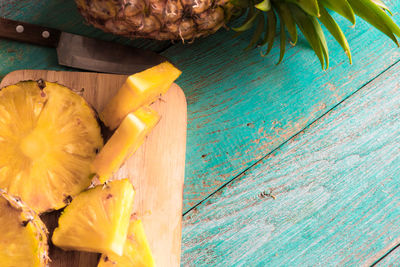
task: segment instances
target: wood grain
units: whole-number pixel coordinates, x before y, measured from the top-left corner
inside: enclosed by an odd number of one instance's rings
[[[186,131],[186,102],[185,97],[180,87],[174,84],[163,97],[151,106],[160,113],[161,119],[159,123],[151,133],[138,151],[130,158],[126,162],[114,178],[130,178],[136,191],[134,211],[142,220],[157,266],[179,266],[181,242],[182,198],[184,178]],[[118,90],[125,80],[127,76],[106,74],[71,72],[41,71],[23,70],[10,73],[2,81],[1,86],[9,85],[21,80],[36,79],[42,78],[49,81],[60,83],[79,92],[83,88],[83,96],[97,111],[102,110],[110,97]],[[72,252],[66,253],[53,247],[50,255],[53,261],[51,266],[80,266],[85,267],[96,266],[98,254]],[[44,219],[51,230],[56,226],[57,214],[51,214]]]
[[[188,45],[175,45],[162,54],[172,59],[183,72],[178,82],[184,88],[188,103],[188,147],[184,194],[184,211],[188,210],[283,143],[389,67],[400,60],[400,49],[382,34],[358,18],[354,28],[345,20],[335,15],[351,46],[354,65],[350,65],[341,48],[330,35],[326,33],[330,51],[331,67],[328,71],[322,71],[318,59],[302,38],[296,47],[288,47],[284,61],[280,66],[275,65],[279,57],[279,39],[267,58],[260,57],[260,48],[247,52],[243,50],[248,44],[251,34],[243,34],[238,38],[234,39],[231,32],[221,31],[217,34]],[[400,23],[400,1],[385,1],[395,13],[394,20]]]
[[[182,265],[187,266],[245,266],[253,264],[257,266],[360,266],[372,264],[391,248],[398,244],[400,239],[400,193],[398,179],[400,175],[400,63],[398,63],[290,141],[187,214],[184,218]]]

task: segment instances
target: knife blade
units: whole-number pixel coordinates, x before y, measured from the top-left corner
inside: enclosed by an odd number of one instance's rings
[[[132,74],[149,68],[167,60],[166,58],[156,53],[149,50],[141,49],[105,41],[65,32],[55,29],[18,21],[0,18],[0,38],[4,38],[12,40],[50,47],[54,47],[57,51],[58,63],[65,66],[81,69],[100,72],[119,74]]]

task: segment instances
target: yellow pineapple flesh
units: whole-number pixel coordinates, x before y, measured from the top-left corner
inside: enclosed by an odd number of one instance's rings
[[[7,194],[4,190],[0,189],[0,225],[1,229],[0,242],[0,266],[5,267],[38,267],[47,266],[48,258],[47,231],[46,227],[34,211],[26,206],[22,201]]]
[[[110,178],[114,172],[118,170],[125,160],[135,152],[144,142],[145,138],[154,127],[159,120],[159,116],[156,111],[147,106],[143,106],[133,113],[129,113],[96,157],[93,163],[93,172],[97,174],[99,177],[100,182],[104,182]]]
[[[64,86],[40,80],[23,82],[0,89],[0,188],[6,189],[10,194],[20,197],[25,203],[38,213],[63,208],[70,197],[77,194],[89,186],[93,175],[91,171],[91,164],[97,153],[103,145],[100,128],[93,111],[83,98]]]
[[[132,212],[134,193],[133,187],[128,179],[112,181],[105,185],[99,185],[80,194],[73,199],[70,205],[66,207],[59,219],[58,226],[55,230],[52,237],[53,244],[65,250],[76,250],[109,254],[114,253],[118,255],[122,255],[124,246],[127,236],[131,212]]]
[[[161,95],[167,92],[167,91],[175,80],[180,76],[181,71],[176,68],[169,62],[165,62],[141,72],[129,76],[124,84],[110,101],[100,114],[100,118],[106,126],[113,130],[117,128],[127,114],[136,110],[142,106],[150,104],[156,100]]]
[[[152,255],[148,241],[144,230],[143,225],[140,219],[132,218],[129,228],[126,242],[124,246],[124,251],[122,257],[114,254],[103,254],[99,262],[98,267],[151,267],[155,266],[154,259]]]

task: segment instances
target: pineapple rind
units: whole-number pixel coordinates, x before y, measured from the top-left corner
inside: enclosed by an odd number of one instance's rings
[[[150,38],[160,40],[192,40],[201,36],[206,36],[217,31],[221,27],[228,21],[232,14],[232,6],[228,0],[205,1],[167,1],[161,2],[154,0],[126,0],[122,2],[118,1],[75,0],[79,10],[86,20],[94,26],[108,32],[125,36],[131,38]]]
[[[10,267],[14,266],[23,267],[41,267],[46,266],[49,260],[48,256],[47,231],[46,227],[36,213],[17,198],[14,197],[8,194],[4,190],[0,189],[0,221],[2,229],[3,230],[0,239],[0,266],[5,267]]]

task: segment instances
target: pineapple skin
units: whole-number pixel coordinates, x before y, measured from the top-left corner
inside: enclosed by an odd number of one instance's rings
[[[124,246],[124,252],[122,256],[111,254],[107,255],[103,254],[101,258],[97,267],[154,267],[155,263],[144,229],[141,219],[132,218],[129,228],[128,232],[128,236],[126,242]]]
[[[155,101],[159,96],[166,93],[174,81],[181,75],[181,71],[168,62],[163,62],[163,63],[135,74],[129,76],[123,86],[119,89],[117,93],[107,104],[99,116],[106,126],[112,130],[116,129],[128,113],[135,111],[141,106],[148,105]]]
[[[79,11],[90,24],[104,31],[132,38],[148,38],[160,40],[189,40],[214,33],[226,23],[229,19],[232,7],[228,0],[218,0],[214,1],[206,0],[168,0],[164,1],[152,0],[75,0]]]
[[[47,236],[48,232],[46,227],[37,214],[18,198],[10,195],[4,190],[0,188],[0,221],[2,224],[2,229],[4,229],[6,223],[10,224],[10,220],[17,221],[15,228],[16,233],[8,231],[11,229],[7,228],[8,232],[0,234],[0,266],[5,267],[42,267],[47,266],[49,261],[48,252]],[[17,248],[21,253],[18,258],[12,255],[12,248]],[[26,251],[27,246],[31,251]],[[14,243],[17,241],[21,241],[21,243]],[[12,238],[8,239],[7,235],[8,235]],[[21,251],[24,247],[25,251]]]

